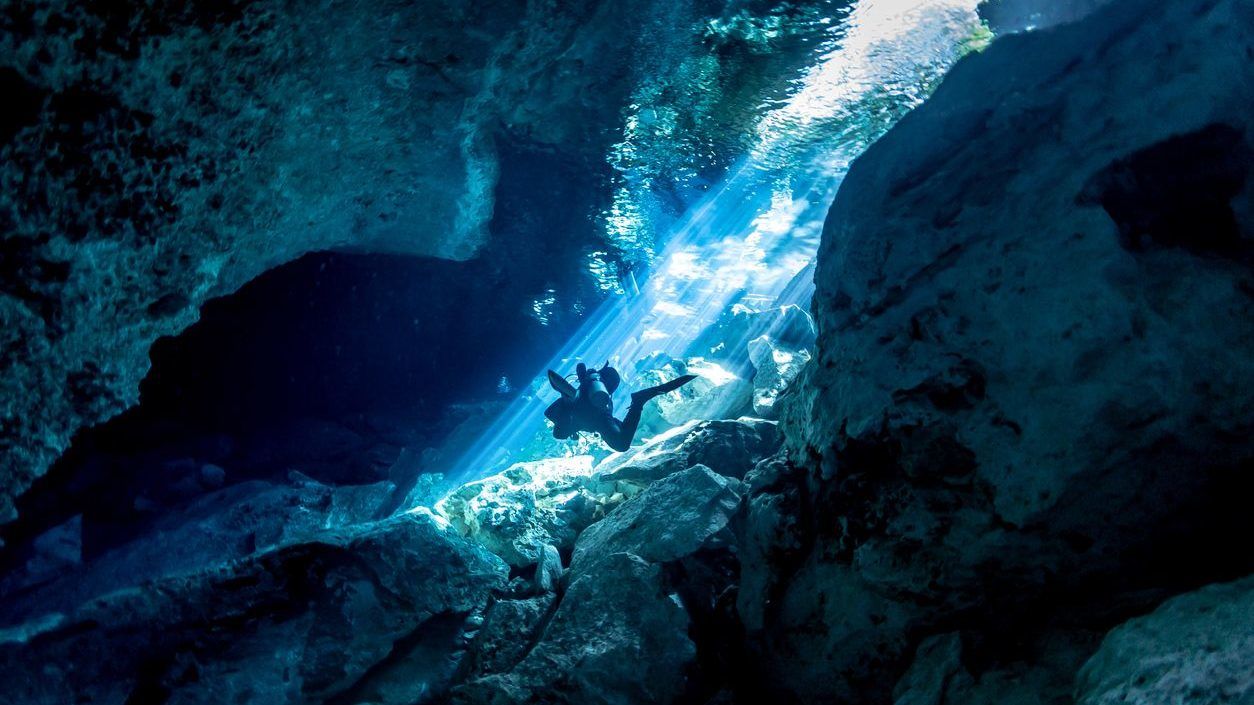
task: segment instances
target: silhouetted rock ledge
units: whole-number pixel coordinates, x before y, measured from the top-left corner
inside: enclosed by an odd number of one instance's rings
[[[1235,0],[1126,1],[1113,3],[1080,23],[1002,39],[956,66],[932,97],[859,158],[844,181],[826,222],[815,278],[816,358],[786,400],[782,423],[793,463],[751,479],[739,606],[782,702],[885,702],[923,640],[958,629],[975,679],[1079,664],[1097,635],[1172,593],[1254,571],[1254,555],[1230,546],[1254,529],[1249,503],[1254,455],[1254,213],[1254,123],[1249,51],[1254,34],[1254,6]],[[1051,679],[1065,699],[1075,672]]]

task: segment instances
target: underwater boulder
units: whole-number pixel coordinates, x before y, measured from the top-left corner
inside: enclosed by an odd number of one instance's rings
[[[668,360],[660,367],[644,371],[637,377],[637,385],[642,388],[662,384],[685,374],[697,375],[696,379],[680,388],[662,395],[647,404],[642,412],[638,435],[645,437],[657,434],[695,420],[739,417],[751,411],[752,399],[752,383],[721,364],[701,358],[690,358],[685,360]]]
[[[620,553],[630,553],[652,562],[662,563],[677,560],[702,548],[735,543],[728,525],[741,504],[737,480],[720,475],[700,464],[655,481],[638,495],[622,504],[585,530],[576,541],[570,568],[577,576],[605,556]]]
[[[407,691],[443,688],[456,664],[466,617],[486,606],[490,591],[504,585],[508,571],[504,563],[488,552],[451,534],[426,516],[405,515],[363,528],[331,532],[314,541],[286,546],[216,569],[150,582],[98,598],[69,613],[49,616],[0,632],[0,674],[8,696],[21,703],[160,701],[195,703],[312,701],[371,692],[402,670],[421,681]]]
[[[1216,584],[1171,599],[1149,614],[1130,621],[1112,630],[1078,674],[1075,692],[1077,705],[1156,705],[1162,703],[1187,703],[1194,705],[1248,704],[1254,697],[1254,576],[1228,583]]]
[[[435,511],[448,520],[455,530],[486,547],[515,567],[527,567],[538,563],[545,547],[571,548],[579,531],[591,522],[601,499],[585,488],[592,469],[592,459],[588,456],[565,457],[517,464],[497,475],[463,485],[435,504]]]
[[[689,614],[666,588],[662,568],[628,552],[606,556],[571,582],[537,641],[522,660],[507,672],[482,676],[454,689],[452,701],[461,705],[492,703],[496,705],[548,702],[575,705],[626,705],[674,702],[685,688],[685,671],[697,652],[688,636]]]
[[[593,481],[602,494],[618,492],[630,497],[654,481],[696,465],[704,465],[720,475],[741,479],[757,462],[777,451],[782,439],[774,422],[745,418],[737,420],[722,420],[693,422],[674,429],[626,452],[609,457],[596,466]]]
[[[558,599],[554,593],[546,593],[527,598],[494,600],[485,613],[472,641],[464,664],[465,680],[471,680],[488,674],[507,672],[527,655],[530,645],[536,641],[540,630],[551,616]]]
[[[59,571],[40,571],[42,560],[32,559],[22,568],[10,572],[0,583],[0,594],[5,597],[0,608],[0,619],[9,621],[51,610],[69,611],[88,600],[107,593],[174,576],[226,565],[233,561],[282,546],[313,540],[328,531],[378,520],[395,487],[389,481],[370,485],[332,487],[295,474],[291,485],[249,480],[211,492],[177,510],[161,514],[145,525],[143,531],[106,550],[94,550],[80,560],[64,563]],[[76,521],[80,543],[84,534],[103,533],[109,529],[81,516]],[[48,532],[49,539],[37,538],[35,545],[63,534],[60,528]],[[23,586],[39,584],[37,592],[22,591]]]
[[[977,645],[974,649],[965,644],[961,632],[947,632],[923,638],[914,652],[914,660],[893,689],[893,705],[935,705],[939,703],[968,703],[972,705],[1062,705],[1073,702],[1075,673],[1094,649],[1101,635],[1084,628],[1078,631],[1047,629],[1037,634],[1021,633],[1019,647],[990,654],[980,646],[978,637],[970,640]]]
[[[812,356],[811,352],[803,348],[791,347],[774,340],[767,334],[749,341],[748,348],[750,361],[755,371],[752,381],[753,387],[753,409],[756,414],[768,418],[774,417],[776,413],[776,402],[799,375]]]
[[[1009,648],[1011,635],[1056,613],[1098,621],[1102,607],[1128,617],[1163,593],[1254,570],[1251,558],[1219,547],[1254,530],[1247,504],[1254,451],[1254,405],[1245,390],[1254,388],[1254,320],[1249,315],[1254,234],[1252,83],[1229,78],[1246,74],[1254,19],[1248,4],[1232,0],[1125,1],[1108,5],[1078,23],[1001,39],[958,63],[931,97],[853,163],[827,219],[815,274],[816,355],[781,404],[789,457],[799,468],[747,493],[755,542],[747,548],[741,613],[761,622],[764,677],[801,702],[856,697],[887,701],[918,635],[950,630],[967,619],[982,639]],[[1145,51],[1171,36],[1171,52]]]
[[[760,309],[737,303],[725,310],[716,322],[701,333],[686,351],[688,356],[726,362],[737,369],[746,361],[748,352],[745,344],[765,335],[785,346],[798,349],[813,349],[816,335],[815,323],[809,314],[801,306],[790,304]]]

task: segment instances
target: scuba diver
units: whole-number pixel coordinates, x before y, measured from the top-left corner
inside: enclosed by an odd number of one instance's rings
[[[696,375],[684,375],[665,383],[634,392],[627,413],[621,421],[614,417],[611,396],[621,381],[619,373],[607,363],[601,369],[588,369],[584,363],[578,363],[576,373],[579,385],[577,390],[569,381],[551,369],[548,373],[550,384],[562,396],[545,410],[545,416],[555,424],[553,434],[556,439],[567,439],[581,431],[596,432],[615,451],[623,452],[629,448],[635,435],[643,407],[651,399],[679,388],[695,379]]]

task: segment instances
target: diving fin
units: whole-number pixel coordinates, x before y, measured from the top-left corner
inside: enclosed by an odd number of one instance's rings
[[[577,395],[577,390],[570,382],[556,372],[550,369],[547,374],[549,382],[553,389],[565,398],[573,400]]]
[[[631,396],[634,403],[643,403],[663,394],[668,393],[677,389],[696,379],[698,375],[686,374],[664,383],[635,392]]]

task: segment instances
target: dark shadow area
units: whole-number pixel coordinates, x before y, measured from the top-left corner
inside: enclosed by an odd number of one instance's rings
[[[0,529],[6,545],[0,570],[26,561],[34,538],[81,515],[83,561],[145,533],[159,519],[222,487],[255,480],[277,483],[312,481],[339,486],[392,481],[403,495],[419,474],[440,470],[455,452],[443,443],[461,425],[460,437],[473,436],[474,424],[487,424],[494,409],[517,394],[602,297],[585,266],[587,251],[603,247],[594,219],[598,174],[559,156],[524,147],[504,150],[491,241],[474,260],[459,262],[412,256],[342,252],[316,252],[262,274],[233,294],[205,303],[198,322],[178,336],[159,340],[151,350],[152,368],[141,385],[141,404],[113,420],[78,433],[68,451],[19,501],[19,520]],[[551,301],[538,316],[534,302]]]
[[[1250,255],[1250,244],[1242,238],[1231,203],[1244,188],[1248,165],[1254,157],[1240,130],[1225,124],[1213,124],[1201,130],[1172,138],[1146,148],[1115,162],[1094,177],[1086,186],[1080,202],[1100,204],[1118,226],[1121,242],[1126,249],[1137,252],[1156,247],[1178,247],[1194,253],[1244,258]]]

